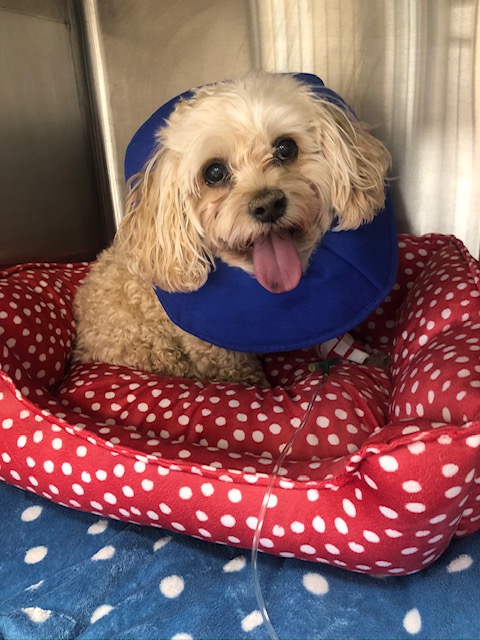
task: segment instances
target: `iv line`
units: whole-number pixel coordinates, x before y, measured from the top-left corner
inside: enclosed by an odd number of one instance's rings
[[[310,399],[308,406],[304,413],[301,424],[294,432],[278,458],[272,472],[269,483],[263,498],[254,534],[251,555],[251,560],[253,584],[258,606],[264,623],[271,640],[280,640],[274,629],[267,611],[259,580],[258,571],[258,547],[268,505],[275,484],[284,461],[291,451],[296,440],[304,428],[312,410],[315,401],[328,373],[329,368],[317,367],[322,369],[323,375],[319,383],[315,388]]]

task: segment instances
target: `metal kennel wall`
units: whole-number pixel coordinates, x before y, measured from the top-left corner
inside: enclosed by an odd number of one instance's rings
[[[109,240],[122,215],[123,185],[122,163],[126,146],[138,126],[163,102],[191,86],[236,76],[257,68],[280,72],[293,71],[314,72],[355,107],[360,117],[375,126],[376,134],[389,146],[394,159],[392,191],[400,228],[418,234],[430,232],[452,233],[461,238],[476,257],[480,251],[480,159],[479,154],[480,96],[480,0],[0,0],[0,174],[2,201],[0,220],[0,264],[32,259],[55,260],[90,258]]]

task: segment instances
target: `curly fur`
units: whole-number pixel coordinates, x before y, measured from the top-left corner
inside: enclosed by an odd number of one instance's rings
[[[153,283],[168,291],[194,291],[204,284],[217,258],[253,274],[252,242],[265,234],[265,224],[252,216],[247,205],[257,193],[280,188],[288,199],[287,210],[274,226],[292,232],[304,271],[316,246],[336,218],[340,229],[353,229],[371,220],[384,203],[385,178],[391,159],[385,147],[370,134],[367,126],[351,118],[347,112],[324,100],[291,76],[253,72],[244,78],[198,89],[191,99],[178,103],[166,126],[157,132],[157,149],[140,174],[135,176],[129,186],[125,216],[111,247],[101,254],[78,293],[75,305],[78,335],[74,357],[82,361],[96,360],[176,376],[266,384],[257,356],[219,349],[188,334],[171,323],[153,293]],[[212,186],[206,184],[202,171],[211,159],[223,159],[232,174],[228,183]],[[276,161],[271,145],[282,136],[294,139],[298,147],[298,157],[286,164]]]

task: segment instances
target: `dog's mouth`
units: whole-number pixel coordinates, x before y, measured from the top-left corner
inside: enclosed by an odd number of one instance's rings
[[[302,274],[302,260],[296,245],[293,234],[287,230],[272,228],[268,233],[255,240],[252,244],[252,255],[254,274],[257,280],[264,288],[273,293],[283,293],[295,289],[299,284]]]
[[[282,293],[290,291],[297,287],[302,275],[305,252],[300,249],[305,234],[299,228],[289,229],[271,225],[269,229],[253,239],[234,247],[225,245],[220,256],[233,266],[238,266],[252,273],[262,287],[273,293]]]

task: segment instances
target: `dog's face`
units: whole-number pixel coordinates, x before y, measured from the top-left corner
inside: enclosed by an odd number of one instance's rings
[[[334,220],[338,218],[338,229],[352,229],[371,219],[384,202],[385,175],[389,165],[389,153],[366,129],[338,107],[322,100],[305,85],[287,75],[257,73],[240,80],[221,83],[198,90],[192,99],[178,104],[166,127],[158,132],[158,150],[130,191],[126,217],[118,233],[118,243],[135,263],[134,268],[164,289],[174,291],[195,290],[204,284],[215,258],[253,274],[262,286],[273,292],[289,291],[297,285],[313,251]]]

